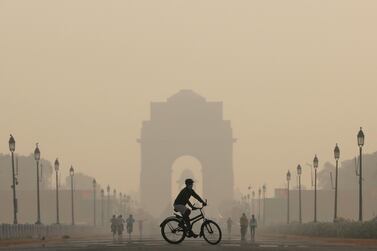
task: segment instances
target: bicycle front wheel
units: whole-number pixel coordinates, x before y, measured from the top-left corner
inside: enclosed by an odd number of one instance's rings
[[[181,242],[185,239],[186,234],[186,230],[180,226],[181,221],[176,218],[172,218],[167,220],[161,225],[161,233],[164,239],[168,242],[172,244],[177,244]]]
[[[209,244],[214,245],[218,244],[221,240],[222,236],[222,233],[220,228],[217,223],[211,220],[208,220],[204,222],[201,227],[201,231],[203,234],[204,239],[209,243]]]

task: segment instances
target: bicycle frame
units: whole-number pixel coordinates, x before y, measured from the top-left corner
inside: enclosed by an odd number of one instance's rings
[[[201,213],[196,216],[190,219],[190,223],[192,226],[196,223],[201,220],[203,220],[204,223],[207,220],[203,211],[203,207],[201,208],[197,208],[200,212]],[[174,214],[176,218],[183,219],[183,217],[182,216],[178,214]]]
[[[204,214],[202,210],[203,209],[198,209],[200,210],[200,214],[190,219],[190,222],[192,226],[197,222],[203,219],[205,221],[206,219]]]

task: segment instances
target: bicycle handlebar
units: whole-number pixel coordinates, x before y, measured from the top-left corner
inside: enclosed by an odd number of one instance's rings
[[[192,209],[195,210],[200,210],[204,208],[206,205],[207,207],[207,199],[205,201],[205,205],[203,205],[203,203],[201,207],[195,207],[195,202],[193,205]]]

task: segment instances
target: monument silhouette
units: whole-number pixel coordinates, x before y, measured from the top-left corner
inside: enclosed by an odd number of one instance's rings
[[[182,90],[167,99],[167,102],[151,102],[151,119],[143,122],[140,139],[138,139],[141,149],[141,168],[140,181],[141,203],[142,208],[153,215],[160,215],[168,206],[172,208],[171,189],[171,181],[172,167],[175,160],[183,156],[190,156],[195,158],[202,164],[203,192],[202,198],[207,198],[210,206],[217,207],[222,204],[233,199],[233,145],[235,141],[232,134],[231,121],[223,119],[222,102],[209,102],[204,98],[191,90]]]

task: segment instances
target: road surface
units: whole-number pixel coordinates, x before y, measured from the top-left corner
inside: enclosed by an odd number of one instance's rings
[[[6,250],[19,251],[37,251],[41,250],[46,251],[59,251],[72,250],[83,251],[87,250],[106,251],[130,250],[131,251],[158,251],[162,250],[197,251],[220,251],[247,250],[270,251],[277,251],[281,250],[288,251],[363,251],[377,250],[377,244],[340,242],[331,242],[313,239],[296,239],[269,237],[262,237],[253,244],[249,241],[242,243],[237,240],[223,240],[218,246],[212,246],[206,243],[203,239],[189,240],[185,240],[182,244],[176,245],[171,245],[160,239],[148,239],[129,241],[114,241],[108,238],[59,240],[39,242],[6,246],[0,246],[0,251]]]

